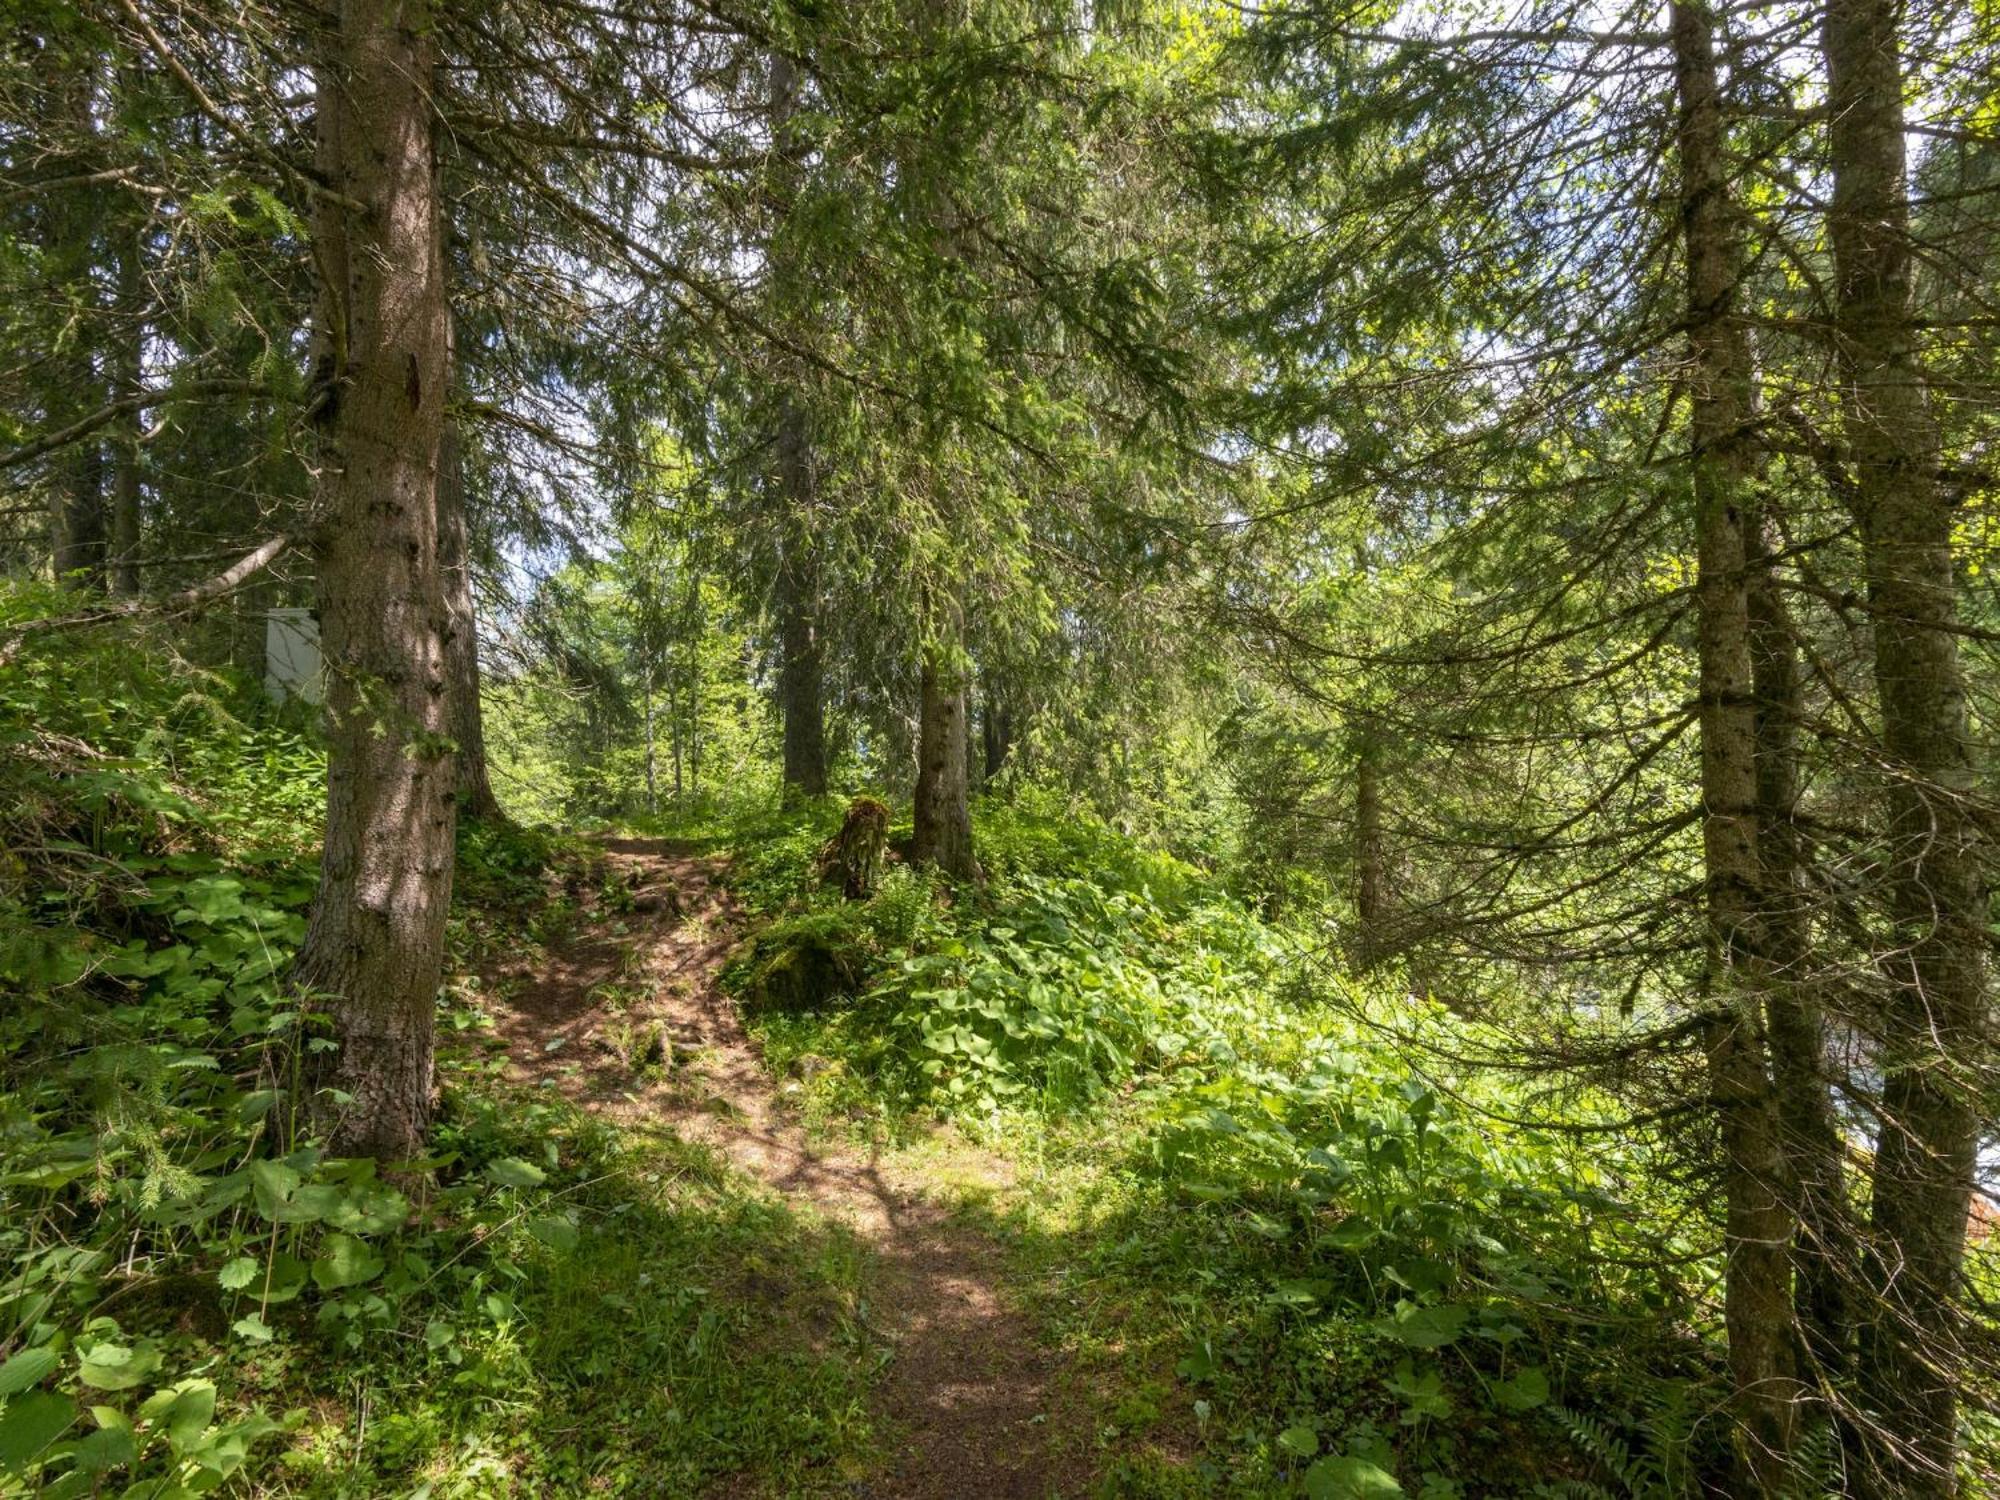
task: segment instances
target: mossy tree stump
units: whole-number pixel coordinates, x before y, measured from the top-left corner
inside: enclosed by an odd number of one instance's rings
[[[859,901],[871,895],[885,857],[890,816],[888,806],[873,797],[861,796],[851,802],[839,831],[822,847],[817,864],[822,881],[839,884],[846,898]]]

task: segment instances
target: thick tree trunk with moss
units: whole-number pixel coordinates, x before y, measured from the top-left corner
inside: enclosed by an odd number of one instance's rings
[[[922,664],[918,759],[911,858],[913,864],[936,867],[954,879],[970,879],[976,875],[970,818],[967,770],[968,728],[968,687],[962,667],[942,647],[927,650]]]
[[[1961,1275],[1978,1135],[1977,1070],[1987,1062],[1987,888],[1973,806],[1975,780],[1959,651],[1951,507],[1938,482],[1939,440],[1913,314],[1901,56],[1895,0],[1829,0],[1824,30],[1833,193],[1828,225],[1835,266],[1835,339],[1843,436],[1866,563],[1887,783],[1884,864],[1894,936],[1883,968],[1889,991],[1877,1038],[1883,1085],[1872,1184],[1871,1305],[1863,1310],[1858,1372],[1864,1412],[1856,1434],[1862,1482],[1879,1496],[1949,1496],[1956,1490]]]
[[[1785,1204],[1783,1155],[1767,1060],[1756,935],[1763,879],[1758,840],[1758,760],[1746,534],[1755,463],[1751,426],[1753,385],[1748,339],[1735,310],[1743,263],[1728,190],[1722,117],[1710,17],[1699,0],[1683,0],[1672,7],[1689,357],[1690,437],[1698,568],[1699,712],[1710,1019],[1707,1042],[1710,1089],[1724,1155],[1725,1309],[1741,1492],[1778,1494],[1790,1470],[1799,1396],[1791,1340],[1790,1217]]]
[[[336,1150],[394,1160],[418,1153],[428,1127],[433,1079],[434,1009],[451,885],[455,807],[443,594],[438,563],[437,485],[448,376],[448,336],[428,85],[432,74],[430,14],[419,0],[344,0],[326,19],[318,86],[321,169],[332,191],[363,206],[357,213],[325,200],[316,227],[316,258],[323,274],[319,361],[326,442],[315,538],[321,598],[321,644],[328,675],[329,748],[327,822],[320,884],[293,977],[330,1015],[337,1049],[318,1062],[312,1111]]]

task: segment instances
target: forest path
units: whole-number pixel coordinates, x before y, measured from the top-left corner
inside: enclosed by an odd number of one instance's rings
[[[793,1115],[717,979],[743,933],[743,916],[723,881],[724,859],[666,839],[605,839],[605,861],[635,894],[630,915],[595,914],[537,968],[515,970],[494,1015],[516,1082],[552,1084],[623,1129],[704,1142],[790,1201],[847,1226],[870,1253],[863,1324],[885,1341],[889,1356],[876,1393],[889,1462],[852,1491],[867,1500],[1041,1500],[1084,1493],[1091,1472],[1088,1405],[1064,1389],[1060,1357],[1042,1343],[1011,1292],[1005,1248],[993,1234],[953,1206],[1003,1191],[1013,1182],[1010,1164],[943,1131],[920,1156],[810,1138]],[[642,1072],[637,1064],[651,1052],[664,1064]]]

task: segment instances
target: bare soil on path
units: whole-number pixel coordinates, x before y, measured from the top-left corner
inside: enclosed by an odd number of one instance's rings
[[[870,1251],[866,1324],[885,1340],[890,1354],[877,1393],[890,1456],[883,1471],[855,1484],[854,1494],[873,1500],[1042,1500],[1086,1494],[1091,1475],[1087,1404],[1065,1393],[1061,1361],[1009,1295],[1005,1246],[948,1199],[1004,1191],[1013,1181],[1009,1163],[952,1135],[914,1169],[893,1153],[808,1138],[718,983],[719,972],[743,934],[743,917],[722,880],[724,861],[668,840],[629,838],[604,841],[606,862],[635,894],[619,933],[608,913],[596,913],[537,967],[506,972],[494,1019],[516,1081],[552,1084],[605,1118],[636,1132],[666,1131],[704,1143],[787,1199],[847,1226]],[[670,1064],[642,1076],[633,1054],[649,1050]]]

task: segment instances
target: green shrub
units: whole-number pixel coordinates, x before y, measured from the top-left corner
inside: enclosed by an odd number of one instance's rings
[[[923,877],[898,869],[871,903],[849,908],[812,892],[804,859],[766,860],[756,898],[782,911],[756,937],[757,954],[814,948],[841,978],[761,1024],[768,1059],[781,1069],[810,1054],[836,1063],[804,1100],[816,1119],[921,1109],[995,1126],[1049,1154],[1074,1131],[1100,1204],[1059,1258],[1063,1274],[1113,1306],[1067,1294],[1086,1338],[1107,1319],[1126,1332],[1138,1374],[1167,1369],[1218,1446],[1227,1483],[1189,1483],[1188,1493],[1536,1494],[1552,1473],[1623,1494],[1642,1471],[1667,1483],[1719,1462],[1725,1423],[1674,1424],[1661,1413],[1714,1409],[1719,1372],[1703,1245],[1646,1225],[1699,1225],[1688,1204],[1627,1202],[1625,1184],[1657,1180],[1641,1149],[1610,1132],[1534,1133],[1501,1123],[1525,1107],[1488,1080],[1434,1076],[1404,1061],[1479,1050],[1474,1024],[1385,984],[1379,992],[1318,971],[1315,932],[1287,932],[1229,895],[1224,884],[1032,798],[1017,807],[980,803],[975,836],[991,878],[946,904]],[[1565,1117],[1591,1125],[1591,1101],[1572,1099]]]
[[[866,1437],[856,1363],[779,1340],[728,1290],[728,1278],[761,1256],[805,1296],[823,1284],[836,1310],[851,1272],[701,1156],[637,1156],[563,1102],[491,1094],[484,1056],[445,1053],[433,1155],[413,1180],[383,1181],[371,1162],[326,1158],[292,1118],[290,1084],[300,1052],[323,1043],[282,983],[315,885],[325,766],[317,747],[251,691],[193,669],[138,628],[31,638],[0,680],[0,1496],[116,1493],[170,1500],[230,1485],[299,1494],[473,1493],[510,1471],[529,1492],[701,1490],[748,1466],[791,1494]],[[462,826],[460,899],[500,904],[516,944],[522,909],[544,910],[547,876],[573,864],[570,843],[503,823]],[[645,1434],[582,1455],[564,1434],[608,1411],[619,1432]],[[339,1407],[357,1391],[375,1407],[373,1423]],[[28,607],[0,589],[0,626]],[[460,952],[470,940],[463,905],[453,924]]]

